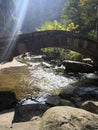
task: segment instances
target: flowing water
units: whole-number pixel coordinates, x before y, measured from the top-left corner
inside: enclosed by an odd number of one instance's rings
[[[2,74],[1,72],[2,81],[0,81],[1,85],[1,89],[5,87],[5,89],[10,88],[7,90],[12,89],[10,90],[14,89],[18,99],[23,99],[20,103],[22,102],[24,104],[39,103],[45,103],[47,96],[56,95],[60,95],[64,97],[67,94],[73,93],[74,97],[76,95],[83,98],[85,97],[86,98],[87,96],[87,100],[95,99],[98,100],[98,75],[96,72],[95,74],[93,73],[88,74],[86,73],[81,74],[81,73],[76,74],[72,73],[65,73],[65,67],[63,66],[60,67],[54,66],[45,62],[41,59],[41,56],[36,56],[32,57],[27,57],[25,63],[26,63],[28,67],[22,67],[18,69],[16,66],[16,68],[13,66],[17,65],[21,65],[20,62],[16,62],[15,58],[13,61],[13,62],[1,65],[0,67],[2,68],[1,70]],[[13,65],[12,68],[5,69],[5,71],[3,71],[3,68],[5,68],[9,66],[10,68],[12,64]],[[29,68],[29,72],[27,74],[26,69],[28,70]],[[18,60],[22,60],[21,61],[25,59],[19,59],[19,57],[18,56]],[[22,75],[23,81],[21,78],[21,73]],[[26,97],[25,99],[23,98]],[[32,100],[29,99],[31,98]],[[29,73],[30,71],[30,75]]]
[[[81,73],[77,74],[72,73],[66,74],[59,72],[55,71],[59,69],[63,70],[64,68],[65,67],[58,68],[60,67],[56,67],[44,62],[35,62],[37,63],[28,62],[29,69],[31,76],[31,78],[29,84],[30,87],[36,87],[41,89],[43,91],[39,92],[39,93],[37,98],[35,99],[39,102],[33,101],[27,100],[29,101],[24,102],[24,104],[33,103],[43,102],[47,99],[46,98],[47,95],[55,93],[55,94],[59,94],[61,90],[64,91],[66,92],[64,93],[71,93],[73,91],[75,95],[80,95],[78,96],[87,95],[93,96],[94,95],[97,99],[98,95],[98,85],[97,81],[98,79],[98,75],[96,74],[91,73],[89,74],[83,73],[82,75]]]
[[[34,65],[34,62],[33,65],[33,66],[30,67],[31,77],[32,77],[31,84],[32,82],[34,86],[35,85],[39,87],[44,90],[49,91],[51,91],[57,89],[66,87],[69,83],[73,83],[77,81],[77,79],[73,77],[67,78],[69,77],[65,77],[62,75],[57,74],[52,68],[45,68],[44,66],[40,65],[44,63],[39,64],[41,63],[37,63],[37,65]]]

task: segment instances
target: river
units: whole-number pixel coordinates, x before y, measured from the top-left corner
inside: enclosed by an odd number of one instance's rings
[[[59,67],[55,66],[52,65],[43,61],[39,62],[29,62],[31,61],[27,62],[31,76],[31,78],[29,84],[30,87],[35,87],[35,86],[41,89],[42,90],[37,97],[40,102],[40,100],[41,98],[41,101],[44,100],[44,95],[54,94],[61,95],[61,97],[63,92],[63,95],[69,94],[73,92],[74,95],[78,95],[80,97],[86,96],[85,98],[85,100],[87,96],[87,100],[97,100],[98,98],[98,75],[94,73],[88,73],[90,74],[84,73],[80,73],[76,74],[72,73],[65,73],[64,68],[65,70],[64,66]],[[38,97],[42,97],[39,99]]]

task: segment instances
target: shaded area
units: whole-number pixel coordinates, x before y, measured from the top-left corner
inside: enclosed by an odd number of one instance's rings
[[[0,91],[0,111],[1,111],[13,108],[13,106],[14,108],[17,102],[16,96],[14,92],[8,91]]]
[[[90,80],[84,79],[86,80],[82,80],[75,83],[71,85],[69,85],[69,87],[72,86],[73,86],[73,87],[72,91],[67,92],[67,89],[63,90],[65,89],[61,90],[61,92],[59,94],[60,97],[64,99],[70,100],[75,106],[81,108],[82,103],[88,101],[94,102],[98,102],[98,84],[97,80],[91,79]],[[92,105],[88,106],[88,109],[90,106]]]
[[[37,116],[41,117],[46,110],[49,109],[49,106],[45,105],[47,104],[42,104],[38,103],[37,104],[33,104],[19,105],[15,107],[15,112],[14,117],[12,123],[19,122],[24,122],[32,120],[33,117],[36,116]]]

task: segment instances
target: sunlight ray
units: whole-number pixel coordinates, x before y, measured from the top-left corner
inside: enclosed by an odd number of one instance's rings
[[[10,57],[13,49],[15,45],[15,42],[18,37],[19,31],[20,31],[22,26],[24,22],[25,17],[29,2],[29,0],[18,0],[16,1],[15,2],[16,8],[15,12],[16,10],[16,14],[18,21],[17,19],[17,24],[13,27],[12,32],[11,38],[8,44],[7,45],[5,50],[4,51],[1,59],[3,59],[1,61],[7,62],[5,61],[9,60]],[[9,23],[10,19],[10,17],[8,20]]]

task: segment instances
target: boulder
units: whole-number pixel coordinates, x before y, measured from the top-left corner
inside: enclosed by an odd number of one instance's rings
[[[86,73],[91,73],[95,71],[94,67],[90,64],[85,63],[76,61],[65,60],[64,62],[63,60],[63,64],[66,68],[66,71],[68,72],[72,72],[79,73],[77,72]]]
[[[14,117],[12,122],[14,123],[17,122],[24,122],[32,120],[33,117],[36,116],[42,115],[49,107],[45,104],[36,103],[32,104],[22,105],[20,104],[15,107],[15,112]]]
[[[59,96],[55,95],[50,95],[52,96],[48,96],[46,101],[46,105],[47,104],[50,106],[55,106],[60,105],[61,99]]]
[[[3,110],[12,108],[16,105],[17,101],[15,93],[10,91],[1,91],[0,94],[0,111],[4,111]]]
[[[89,64],[93,64],[93,60],[90,58],[83,58],[82,61]]]
[[[65,106],[70,106],[75,107],[75,105],[70,101],[65,99],[61,99],[60,105]]]
[[[97,103],[93,101],[85,101],[81,106],[81,108],[96,114],[98,114],[98,101]]]
[[[98,130],[98,115],[88,112],[84,110],[71,107],[63,106],[59,106],[61,107],[53,107],[47,110],[44,114],[42,118],[40,126],[40,130]]]
[[[52,96],[48,96],[46,102],[45,100],[46,104],[47,104],[52,107],[55,106],[70,106],[75,107],[75,105],[69,100],[63,99],[61,98],[57,95],[50,95]]]
[[[96,86],[84,86],[86,87],[82,86],[83,87],[77,87],[77,88],[73,90],[72,94],[75,98],[76,96],[73,95],[77,95],[77,97],[82,99],[83,101],[92,100],[98,100],[98,87]]]

